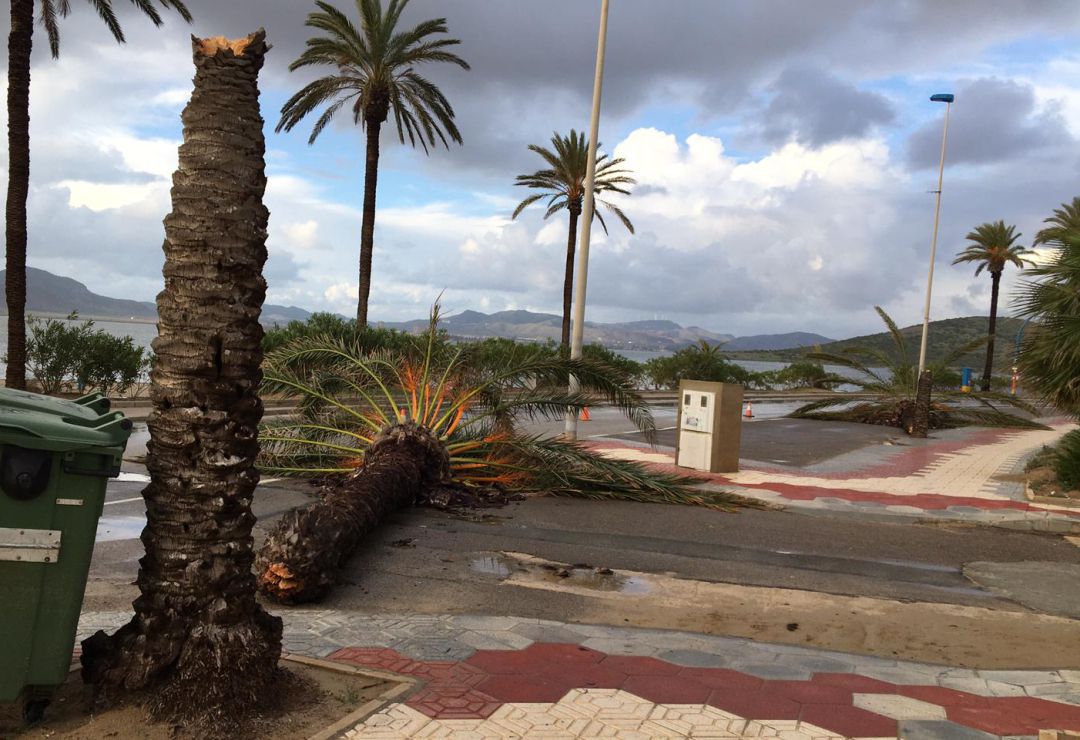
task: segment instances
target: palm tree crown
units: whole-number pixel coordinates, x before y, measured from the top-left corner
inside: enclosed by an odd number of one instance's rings
[[[538,145],[529,145],[530,150],[540,155],[547,163],[549,167],[530,174],[517,176],[515,185],[545,191],[527,197],[517,206],[512,215],[513,220],[528,206],[544,198],[548,198],[545,220],[564,208],[576,214],[580,214],[585,191],[585,183],[588,159],[588,143],[584,134],[571,130],[569,137],[554,133],[551,140],[554,151]],[[631,194],[622,186],[636,184],[628,170],[619,168],[626,161],[621,158],[611,159],[606,154],[597,156],[594,193],[610,192],[626,195]],[[631,234],[635,228],[622,210],[610,202],[597,198],[597,202],[616,215]],[[607,228],[602,215],[596,210],[594,214],[607,234]]]
[[[354,123],[362,127],[385,122],[392,110],[401,143],[407,136],[412,146],[421,145],[426,153],[438,140],[448,148],[447,137],[460,145],[462,138],[454,122],[454,109],[440,90],[415,70],[417,65],[427,62],[448,62],[469,70],[468,62],[446,49],[461,43],[455,38],[431,38],[448,32],[446,20],[442,18],[425,21],[406,31],[398,31],[396,27],[409,0],[391,0],[384,11],[380,0],[355,0],[362,24],[358,30],[345,14],[327,2],[319,0],[316,4],[320,10],[309,14],[306,25],[326,34],[308,39],[305,52],[289,66],[291,71],[310,66],[328,66],[336,72],[311,82],[289,99],[282,109],[282,116],[276,130],[290,131],[311,112],[325,104],[326,108],[316,122],[309,139],[312,144],[343,106],[350,104]]]
[[[967,234],[965,238],[971,242],[953,261],[954,265],[969,262],[977,262],[976,277],[985,269],[992,274],[1000,274],[1009,263],[1021,269],[1030,261],[1026,258],[1034,254],[1029,249],[1014,243],[1023,235],[1015,231],[1015,226],[1000,221],[983,223]]]

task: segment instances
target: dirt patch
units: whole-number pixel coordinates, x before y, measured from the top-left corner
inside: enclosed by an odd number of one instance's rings
[[[309,738],[374,701],[401,684],[383,677],[358,672],[344,665],[340,670],[284,659],[281,664],[285,683],[281,705],[254,720],[246,737],[273,740],[297,740]],[[24,724],[20,706],[0,705],[0,738],[18,738],[22,740],[98,740],[105,738],[120,740],[181,740],[195,737],[182,727],[149,722],[145,710],[135,701],[115,706],[97,713],[89,712],[90,689],[82,683],[78,671],[73,671],[65,684],[58,689],[46,711],[44,720],[30,728]]]
[[[1034,467],[1026,472],[1027,483],[1032,499],[1038,501],[1045,499],[1049,499],[1054,503],[1076,502],[1080,505],[1080,490],[1066,490],[1059,480],[1053,468],[1048,466]]]
[[[970,668],[999,669],[1080,668],[1080,621],[1019,611],[1004,611],[936,603],[906,602],[787,589],[746,586],[699,581],[630,571],[615,571],[606,578],[615,588],[597,587],[595,573],[517,553],[500,554],[512,564],[505,585],[561,592],[587,597],[578,622],[675,630],[748,638],[768,642]],[[634,590],[617,588],[618,583],[635,582]],[[567,571],[567,577],[557,577],[557,571]]]

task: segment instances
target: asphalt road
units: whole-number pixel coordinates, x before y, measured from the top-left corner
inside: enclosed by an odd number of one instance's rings
[[[343,574],[344,585],[328,601],[331,606],[388,612],[429,611],[440,604],[458,611],[565,619],[574,601],[565,595],[504,587],[498,561],[501,552],[523,553],[562,563],[671,575],[694,580],[1015,610],[1024,608],[1008,578],[983,587],[964,575],[964,565],[1032,562],[1080,565],[1080,549],[1059,537],[992,529],[887,524],[807,516],[779,511],[748,511],[732,514],[671,505],[541,498],[460,516],[422,508],[398,512],[368,540]],[[143,510],[140,481],[111,483],[92,567],[87,609],[124,608],[133,596]],[[310,502],[310,487],[285,481],[261,485],[255,499],[257,539],[287,509]],[[1072,615],[1066,594],[1075,589],[1075,566],[1042,589],[1049,594],[1032,606],[1036,611]]]

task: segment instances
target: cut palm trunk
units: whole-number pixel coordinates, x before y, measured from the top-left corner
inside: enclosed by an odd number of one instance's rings
[[[381,523],[390,512],[415,504],[427,491],[449,479],[449,456],[444,445],[424,428],[408,422],[391,427],[374,440],[364,456],[364,464],[317,503],[306,509],[295,509],[287,513],[269,535],[256,560],[259,588],[262,593],[282,603],[301,603],[322,599],[333,585],[341,566],[357,549],[364,536]]]
[[[151,480],[144,492],[148,522],[141,536],[147,553],[140,561],[135,617],[114,635],[98,632],[83,643],[83,674],[103,700],[125,691],[148,690],[150,713],[162,719],[183,720],[186,729],[203,734],[225,734],[253,710],[275,701],[282,630],[281,620],[266,613],[255,600],[251,501],[259,476],[254,466],[258,450],[257,427],[264,411],[259,396],[262,329],[258,321],[267,288],[262,276],[268,212],[261,201],[265,188],[263,121],[259,109],[257,79],[267,48],[263,31],[232,43],[224,39],[193,40],[196,73],[192,98],[183,113],[184,137],[172,191],[173,211],[165,220],[165,288],[158,298],[159,334],[152,344],[157,358],[152,374],[147,465]]]

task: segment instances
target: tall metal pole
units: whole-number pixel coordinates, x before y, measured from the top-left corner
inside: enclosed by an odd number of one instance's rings
[[[943,181],[943,177],[951,100],[947,100],[940,159],[938,186],[936,192],[936,202],[931,251],[924,312],[924,319],[920,346],[919,367],[919,375],[925,370],[928,338],[928,327],[930,319],[931,300],[940,214]]]
[[[597,147],[606,45],[609,0],[602,0],[590,130],[584,200],[575,273],[575,293],[573,307],[571,346],[571,359],[580,359],[582,355],[584,315],[591,230],[595,207],[594,192]],[[576,409],[567,409],[564,437],[571,440],[576,439],[578,419]],[[577,393],[580,389],[577,377],[570,375],[569,394]]]

